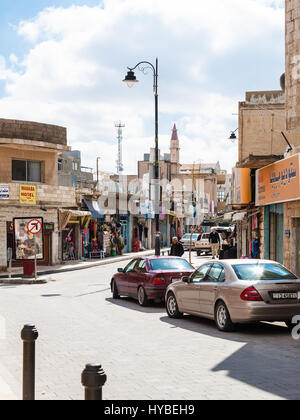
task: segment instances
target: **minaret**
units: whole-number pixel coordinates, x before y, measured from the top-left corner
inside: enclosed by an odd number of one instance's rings
[[[178,135],[177,131],[176,124],[174,124],[170,146],[171,159],[171,163],[179,166],[180,160],[180,151]]]

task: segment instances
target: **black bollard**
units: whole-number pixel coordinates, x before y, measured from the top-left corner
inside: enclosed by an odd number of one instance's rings
[[[87,364],[86,367],[82,373],[82,379],[81,377],[82,384],[85,389],[85,400],[95,401],[98,400],[98,401],[102,400],[102,388],[106,382],[107,378],[105,373],[100,364]]]
[[[35,342],[38,337],[38,333],[34,325],[25,325],[21,333],[21,337],[23,341],[23,400],[31,401],[35,400]]]

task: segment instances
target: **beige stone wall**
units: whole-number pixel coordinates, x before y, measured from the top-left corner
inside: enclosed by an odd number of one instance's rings
[[[300,103],[299,99],[300,95],[300,85],[299,81],[300,75],[300,11],[300,0],[285,0],[286,8],[286,27],[285,31],[286,41],[286,83],[285,81],[286,89],[286,112],[287,126],[288,130],[300,128]]]
[[[283,104],[275,105],[259,105],[259,107],[242,102],[239,107],[239,160],[240,162],[245,159],[251,154],[256,156],[279,155],[283,154],[287,147],[287,145],[282,136],[280,131],[285,131],[286,124],[285,117],[285,108]]]
[[[29,140],[34,140],[52,143],[56,144],[67,145],[67,132],[66,128],[58,126],[40,123],[24,121],[4,119],[0,119],[0,137],[7,138],[13,138]]]
[[[58,155],[56,151],[38,149],[33,152],[32,148],[27,148],[26,145],[23,145],[18,148],[10,147],[6,147],[1,144],[0,151],[0,183],[10,183],[12,180],[12,159],[22,159],[27,160],[38,161],[42,162],[42,182],[49,185],[58,185],[57,156]]]
[[[76,195],[75,188],[57,186],[42,184],[33,184],[37,186],[37,204],[39,205],[63,207],[77,207],[76,200]],[[19,194],[20,188],[20,183],[9,183],[9,188],[10,200],[0,200],[0,217],[1,215],[3,206],[16,206],[20,204]],[[33,206],[29,206],[30,209]],[[22,206],[25,208],[27,206]]]
[[[300,255],[296,255],[296,243],[297,239],[295,235],[294,222],[293,224],[295,218],[300,218],[300,201],[293,201],[295,202],[285,203],[284,206],[284,231],[288,230],[292,233],[290,238],[284,238],[284,263],[288,268],[294,272],[296,272],[296,262]]]
[[[35,206],[29,207],[13,207],[1,205],[0,210],[0,239],[1,243],[0,252],[0,270],[6,270],[7,266],[7,231],[6,222],[11,222],[14,218],[21,217],[27,218],[28,217],[42,217],[45,223],[54,223],[55,229],[53,234],[52,232],[52,264],[59,264],[59,243],[58,220],[58,213],[57,209],[47,209],[47,212],[43,212],[40,208]]]

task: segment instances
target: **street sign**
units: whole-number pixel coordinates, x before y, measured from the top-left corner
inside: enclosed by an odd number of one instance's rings
[[[27,224],[27,228],[28,232],[34,235],[35,235],[41,232],[42,228],[42,224],[39,220],[35,219],[33,219]]]

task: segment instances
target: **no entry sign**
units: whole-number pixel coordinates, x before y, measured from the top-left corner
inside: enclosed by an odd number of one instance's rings
[[[37,220],[38,219],[33,219],[27,224],[27,228],[28,232],[35,235],[36,234],[40,233],[42,229],[42,225],[41,221]]]

